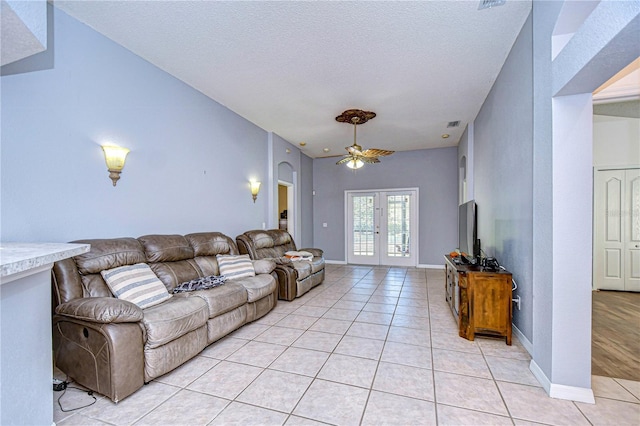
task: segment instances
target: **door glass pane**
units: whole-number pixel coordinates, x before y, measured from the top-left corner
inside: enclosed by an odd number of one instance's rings
[[[410,256],[409,250],[410,244],[410,197],[407,195],[388,195],[387,200],[387,256],[394,257],[406,257]]]
[[[374,256],[374,196],[370,195],[353,195],[353,254],[359,256]]]

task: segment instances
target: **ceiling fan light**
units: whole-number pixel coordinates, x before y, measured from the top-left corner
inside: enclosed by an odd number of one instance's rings
[[[364,163],[359,159],[352,159],[346,163],[346,166],[351,169],[358,169],[362,167],[363,167]]]

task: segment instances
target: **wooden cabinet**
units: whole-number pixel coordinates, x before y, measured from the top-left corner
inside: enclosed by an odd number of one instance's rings
[[[490,271],[475,265],[456,264],[448,254],[445,258],[445,281],[446,299],[457,322],[460,336],[473,341],[476,334],[504,337],[507,345],[511,345],[512,325],[512,274],[506,271]]]

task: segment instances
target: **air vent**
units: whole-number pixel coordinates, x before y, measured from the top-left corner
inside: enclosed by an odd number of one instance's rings
[[[506,3],[506,0],[481,0],[479,5],[478,10],[486,9],[503,5]]]
[[[452,128],[459,127],[460,123],[459,119],[458,121],[454,121],[448,122],[447,127],[448,128]]]

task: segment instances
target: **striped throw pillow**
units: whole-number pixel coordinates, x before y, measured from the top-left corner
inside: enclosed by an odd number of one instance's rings
[[[114,296],[133,303],[144,309],[158,304],[172,297],[168,292],[165,286],[157,277],[147,264],[143,263],[129,265],[101,271],[101,274]]]
[[[255,276],[255,271],[249,255],[218,255],[216,256],[219,268],[219,272],[227,278],[232,279]]]

